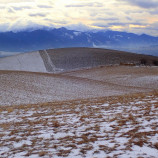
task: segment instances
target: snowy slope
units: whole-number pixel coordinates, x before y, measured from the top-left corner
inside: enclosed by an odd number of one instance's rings
[[[21,71],[42,72],[47,72],[56,73],[75,70],[80,70],[78,69],[97,67],[105,65],[113,65],[126,64],[141,65],[141,62],[144,60],[146,65],[154,65],[154,62],[158,64],[158,57],[143,55],[131,53],[105,49],[89,48],[64,48],[62,49],[52,49],[36,51],[36,52],[25,53],[9,57],[1,58],[0,59],[0,70],[16,70]]]
[[[15,72],[9,71],[0,71],[0,105],[15,105],[24,104],[39,103],[55,101],[59,101],[79,99],[84,99],[89,98],[110,96],[127,94],[141,92],[148,92],[158,88],[158,78],[155,76],[158,76],[158,67],[138,67],[116,66],[105,66],[105,67],[74,71],[73,72],[57,74],[39,73],[23,72],[13,71]],[[139,81],[142,80],[142,82]]]
[[[16,70],[23,71],[40,72],[47,72],[43,61],[39,53],[40,52],[32,52],[30,53],[26,53],[13,56],[9,57],[1,58],[0,61],[0,70]]]

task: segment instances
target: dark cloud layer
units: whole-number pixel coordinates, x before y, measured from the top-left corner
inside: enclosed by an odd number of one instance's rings
[[[142,8],[147,8],[145,9],[150,8],[157,8],[158,6],[158,0],[119,0],[122,1],[127,2],[133,5],[138,6]]]
[[[30,6],[14,6],[12,7],[13,9],[18,11],[19,10],[28,9],[32,9],[32,7]]]
[[[41,17],[46,17],[47,15],[47,13],[30,13],[29,16],[34,17],[38,17],[36,16]]]
[[[54,8],[52,6],[46,5],[37,5],[37,7],[42,8]]]

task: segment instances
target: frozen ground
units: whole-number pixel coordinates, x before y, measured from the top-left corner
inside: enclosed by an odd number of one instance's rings
[[[139,92],[148,92],[158,88],[158,67],[140,67],[118,66],[105,66],[107,67],[102,67],[75,71],[67,73],[55,74],[37,73],[10,71],[0,71],[0,105],[10,105],[40,103],[46,102],[59,101],[79,99],[93,98],[98,97],[111,96],[127,94]]]
[[[11,71],[0,71],[0,157],[5,158],[21,158],[25,157],[34,158],[40,157],[49,158],[59,158],[63,157],[74,158],[80,158],[84,157],[89,158],[95,157],[104,158],[142,158],[157,158],[158,152],[158,67],[141,67],[119,66],[107,66],[102,67],[57,74],[38,73]]]
[[[141,158],[139,157],[148,158],[157,158],[158,152],[158,94],[156,91],[152,93],[138,94],[125,96],[111,97],[106,97],[94,99],[81,100],[62,102],[47,103],[43,104],[31,105],[7,106],[1,106],[0,111],[0,158],[22,158],[24,157],[35,158],[39,157],[52,158],[66,157],[71,158],[81,158],[85,157],[90,158],[94,157],[105,158],[105,157],[112,158]]]
[[[4,72],[0,73],[0,105],[10,105],[38,103],[47,102],[57,101],[70,100],[88,98],[107,96],[115,95],[119,95],[132,92],[137,92],[142,90],[143,89],[131,88],[128,89],[126,88],[109,84],[86,79],[82,79],[77,77],[70,77],[66,75],[43,74],[34,73],[12,72]]]
[[[34,52],[24,53],[18,55],[10,56],[11,57],[0,58],[0,70],[16,70],[21,71],[42,72],[47,72],[56,73],[70,71],[77,69],[80,70],[78,69],[97,67],[101,65],[120,65],[118,64],[125,65],[141,65],[142,60],[146,62],[146,65],[156,65],[153,63],[158,61],[158,57],[144,55],[131,53],[124,52],[120,51],[104,49],[94,48],[63,48],[59,49],[54,49],[42,50]]]
[[[152,67],[148,66],[142,67],[144,66],[139,67],[135,66],[104,66],[101,68],[96,68],[84,70],[74,71],[66,73],[65,74],[72,76],[80,77],[85,78],[91,79],[99,81],[106,82],[119,85],[133,87],[139,87],[149,89],[158,89],[158,67]]]

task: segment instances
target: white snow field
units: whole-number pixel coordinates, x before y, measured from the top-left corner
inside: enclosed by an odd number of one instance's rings
[[[8,57],[0,58],[0,70],[14,70],[23,71],[40,72],[47,72],[43,61],[38,51],[37,52],[25,53],[20,54]]]
[[[71,158],[84,158],[82,157],[91,158],[157,158],[158,154],[158,94],[156,91],[152,93],[148,93],[114,97],[107,97],[92,99],[49,103],[33,105],[5,106],[1,106],[0,111],[0,158],[24,158],[26,157],[33,158],[43,157],[46,158],[60,158],[64,157]]]

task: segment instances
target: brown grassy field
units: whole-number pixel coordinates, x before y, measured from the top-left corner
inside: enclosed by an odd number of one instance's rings
[[[141,92],[148,92],[158,88],[158,67],[146,67],[124,66],[107,66],[103,67],[79,70],[65,73],[56,74],[40,73],[23,72],[13,71],[0,71],[0,104],[2,105],[25,104],[29,104],[45,102],[58,101],[81,99],[91,98],[98,97],[111,96],[127,94]]]
[[[78,70],[69,72],[65,72],[58,74],[10,71],[0,71],[0,157],[5,158],[33,157],[58,158],[62,157],[75,158],[93,158],[131,158],[157,158],[158,152],[158,67],[140,66],[103,66],[95,68]]]
[[[131,95],[118,96],[89,99],[60,102],[52,102],[42,104],[10,106],[1,106],[0,111],[0,157],[4,158],[7,157],[67,157],[75,157],[79,158],[84,157],[106,157],[111,158],[116,157],[120,158],[124,157],[147,158],[151,157],[156,158],[158,153],[158,125],[157,127],[158,119],[157,115],[158,113],[158,91],[154,91],[149,93],[139,93]]]

